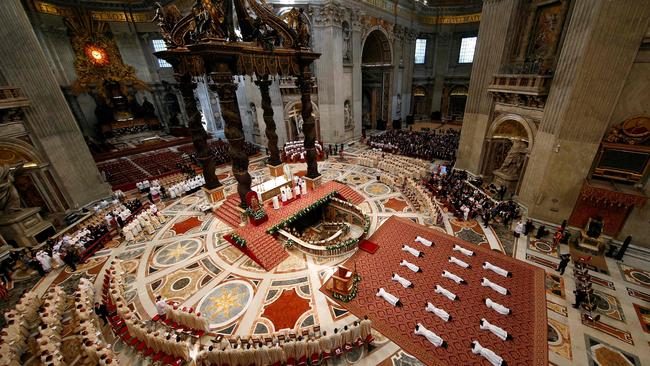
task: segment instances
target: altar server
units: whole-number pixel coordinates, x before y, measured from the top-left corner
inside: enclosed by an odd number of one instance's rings
[[[501,328],[493,324],[489,323],[486,319],[482,318],[480,321],[480,329],[483,330],[488,330],[498,337],[505,341],[506,340],[510,340],[513,338],[512,337],[508,332]]]
[[[471,347],[472,353],[477,354],[483,357],[489,361],[493,366],[505,366],[506,364],[503,359],[491,350],[482,346],[476,340],[472,342]]]
[[[507,315],[511,314],[511,310],[508,308],[502,305],[495,302],[489,298],[485,298],[484,301],[485,305],[489,308],[490,308],[503,315]]]
[[[330,358],[333,346],[332,345],[332,341],[330,336],[328,336],[326,331],[323,331],[321,336],[318,341],[319,346],[322,353],[323,359],[324,360],[326,360]]]
[[[433,244],[433,242],[424,238],[417,236],[415,240],[415,241],[420,243],[428,247],[431,247]]]
[[[414,334],[423,336],[435,346],[440,347],[446,348],[447,344],[442,338],[435,333],[425,328],[421,323],[417,323],[415,329]]]
[[[446,322],[451,321],[452,317],[447,312],[442,309],[438,308],[429,302],[426,302],[426,304],[425,311],[433,313],[437,316]]]
[[[462,247],[458,245],[454,245],[453,250],[461,253],[467,256],[474,256],[474,252],[470,250],[463,248]]]
[[[408,268],[412,271],[417,273],[422,271],[420,267],[405,260],[403,260],[400,262],[400,266],[403,266]]]
[[[483,277],[481,281],[481,285],[484,287],[489,287],[495,291],[503,295],[508,295],[509,291],[505,288],[495,283],[484,277]]]
[[[376,292],[376,296],[381,297],[386,301],[392,305],[394,306],[401,307],[402,303],[400,302],[399,298],[385,291],[384,288],[379,288],[377,294]]]
[[[490,270],[504,277],[512,277],[512,273],[504,269],[494,265],[489,262],[485,261],[483,265],[483,269]]]
[[[467,263],[453,256],[452,256],[448,258],[448,261],[457,265],[464,268],[471,268],[471,266]]]
[[[458,276],[446,270],[445,269],[442,273],[442,277],[447,278],[457,283],[458,284],[467,284],[467,282],[465,280]]]
[[[436,293],[441,294],[449,299],[453,301],[459,300],[458,296],[448,290],[444,288],[439,285],[436,285],[435,290]]]
[[[409,246],[410,245],[403,245],[402,247],[402,251],[408,252],[414,256],[417,257],[423,257],[424,255],[422,252]]]
[[[361,319],[360,326],[360,334],[361,338],[364,342],[369,343],[373,341],[374,339],[372,335],[371,328],[372,323],[370,319],[369,321],[367,314],[362,321]]]
[[[405,288],[414,288],[414,286],[412,282],[402,277],[395,273],[393,273],[392,278],[393,281],[397,281],[398,282]]]

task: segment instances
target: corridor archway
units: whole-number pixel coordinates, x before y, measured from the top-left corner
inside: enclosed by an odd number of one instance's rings
[[[392,79],[392,52],[389,40],[387,35],[381,27],[377,28],[369,32],[367,37],[363,41],[362,64],[362,98],[363,128],[385,129],[390,118],[391,112],[390,94]]]

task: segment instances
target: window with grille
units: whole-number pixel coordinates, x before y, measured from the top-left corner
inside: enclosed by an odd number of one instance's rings
[[[458,63],[472,63],[474,55],[477,39],[477,37],[466,37],[461,39],[461,43],[459,55]]]
[[[415,64],[424,64],[425,62],[426,45],[427,41],[426,39],[418,39],[416,40],[415,51]]]
[[[166,46],[163,40],[161,39],[154,39],[153,42],[153,47],[155,52],[167,50]],[[158,65],[159,67],[164,68],[168,68],[173,66],[166,61],[162,59],[157,59]]]

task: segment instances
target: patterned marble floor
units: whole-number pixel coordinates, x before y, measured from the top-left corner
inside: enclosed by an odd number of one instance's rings
[[[329,301],[318,289],[331,274],[333,266],[346,260],[347,256],[326,260],[309,257],[297,251],[290,252],[290,257],[270,272],[266,272],[221,238],[232,229],[213,216],[201,213],[196,207],[202,199],[197,194],[158,204],[168,221],[154,236],[126,244],[117,242],[100,251],[74,274],[67,271],[52,273],[36,285],[41,292],[54,284],[62,284],[72,291],[81,276],[97,277],[111,258],[120,258],[126,271],[127,300],[143,320],[155,315],[154,298],[159,295],[198,309],[209,318],[212,331],[235,336],[245,336],[319,324],[325,331],[351,323],[355,318]],[[594,352],[608,350],[613,361],[622,355],[630,364],[639,366],[650,359],[650,301],[649,269],[647,263],[635,263],[630,260],[624,264],[608,263],[610,268],[621,269],[612,272],[611,276],[599,275],[603,281],[595,287],[599,294],[599,311],[606,329],[593,329],[580,323],[578,311],[572,308],[574,284],[570,276],[571,266],[562,277],[549,267],[558,262],[557,253],[547,252],[542,244],[529,243],[526,238],[514,239],[508,227],[484,227],[475,221],[463,222],[446,216],[438,229],[478,245],[488,245],[494,249],[544,268],[548,273],[547,285],[549,358],[554,365],[596,365],[593,360]],[[401,193],[377,181],[378,170],[351,164],[358,148],[348,150],[350,160],[331,159],[318,165],[324,180],[338,180],[353,187],[367,199],[360,207],[372,218],[371,233],[393,214],[432,227],[431,220],[413,209]],[[377,347],[365,357],[357,350],[340,359],[331,360],[329,364],[340,365],[355,363],[361,365],[422,365],[380,334],[376,334]],[[254,184],[268,178],[268,171],[261,162],[254,162],[250,168]],[[235,192],[235,181],[226,167],[219,174],[228,194]],[[290,166],[294,173],[306,169],[305,164],[295,164]],[[124,349],[124,345],[116,344],[116,350]],[[569,249],[562,247],[560,251],[565,254]]]

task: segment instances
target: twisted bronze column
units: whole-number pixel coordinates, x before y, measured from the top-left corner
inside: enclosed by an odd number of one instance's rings
[[[303,72],[298,78],[296,82],[301,92],[301,113],[303,120],[304,148],[306,152],[307,170],[306,176],[309,178],[316,178],[320,176],[317,164],[317,154],[315,146],[316,136],[316,125],[312,113],[313,109],[311,99],[311,91],[313,84],[312,75],[307,66],[305,67]]]
[[[280,156],[278,146],[277,147],[278,137],[276,131],[276,125],[273,118],[274,114],[269,93],[269,89],[271,82],[269,75],[263,75],[258,77],[255,82],[258,86],[260,90],[262,98],[263,118],[265,122],[266,126],[265,132],[268,142],[269,158],[267,163],[272,166],[277,166],[281,164]]]
[[[201,120],[201,116],[197,107],[194,91],[196,84],[189,73],[183,74],[175,74],[175,78],[179,84],[178,87],[181,93],[184,102],[185,110],[189,120],[188,124],[192,140],[193,145],[197,153],[197,158],[203,170],[203,174],[206,182],[204,186],[208,189],[213,189],[222,185],[219,181],[215,173],[215,163],[208,146],[207,139],[208,135],[202,125]]]
[[[249,160],[245,150],[245,139],[236,96],[237,85],[233,80],[233,76],[227,64],[222,64],[217,65],[217,71],[210,73],[210,77],[213,83],[210,85],[210,89],[218,93],[222,112],[222,116],[225,122],[225,135],[229,143],[229,150],[232,160],[232,171],[234,176],[238,183],[237,190],[241,200],[241,207],[246,208],[246,194],[251,191],[251,177],[248,171]]]

